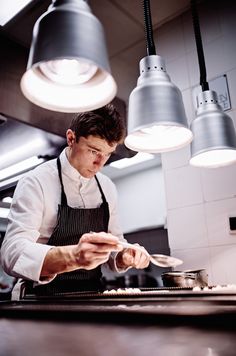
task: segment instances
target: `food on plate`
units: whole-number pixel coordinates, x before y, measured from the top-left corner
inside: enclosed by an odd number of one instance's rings
[[[106,290],[102,293],[105,294],[134,294],[139,293],[142,291],[138,288],[122,288],[124,289],[118,288],[117,290],[115,289],[110,290]]]

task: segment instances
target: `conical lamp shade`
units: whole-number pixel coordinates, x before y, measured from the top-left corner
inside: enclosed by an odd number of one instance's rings
[[[21,80],[21,88],[24,95],[35,104],[47,109],[64,112],[75,112],[92,110],[103,106],[108,103],[115,97],[117,89],[116,84],[110,73],[110,71],[103,29],[97,18],[92,14],[88,5],[84,0],[54,0],[48,11],[39,18],[34,27],[32,44],[31,46],[27,69]]]
[[[236,162],[236,135],[233,120],[229,116],[225,114],[218,103],[217,94],[213,91],[209,90],[198,94],[197,100],[198,102],[197,117],[192,121],[191,128],[194,138],[191,144],[191,155],[190,164],[199,167],[206,167],[213,168],[228,165]]]
[[[170,151],[184,146],[190,143],[192,139],[192,134],[188,127],[181,92],[171,81],[165,69],[164,60],[159,56],[155,55],[151,55],[143,58],[140,62],[140,76],[138,80],[137,86],[132,92],[129,99],[128,120],[128,135],[125,140],[125,145],[132,150],[137,151],[154,153]]]

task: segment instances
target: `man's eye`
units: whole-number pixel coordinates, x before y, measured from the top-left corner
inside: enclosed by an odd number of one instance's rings
[[[89,149],[88,151],[93,155],[97,155],[97,151]]]
[[[95,157],[100,157],[106,159],[108,159],[111,155],[111,153],[107,153],[107,154],[99,152],[95,150],[89,149],[89,151],[88,149],[89,153]]]

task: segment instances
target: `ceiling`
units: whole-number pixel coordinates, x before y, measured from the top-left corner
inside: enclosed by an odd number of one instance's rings
[[[64,137],[67,126],[71,119],[70,115],[49,111],[35,106],[24,98],[19,87],[20,78],[25,69],[28,50],[30,46],[33,27],[39,16],[46,11],[51,2],[50,0],[33,0],[25,8],[10,21],[0,29],[11,42],[12,48],[10,62],[7,55],[1,57],[1,67],[2,67],[0,88],[1,100],[0,114],[3,113],[8,119],[7,125],[11,125],[11,134],[16,133],[18,139],[24,140],[23,135],[19,133],[20,120],[30,125],[32,133],[28,133],[28,137],[38,135],[37,128],[59,135]],[[122,115],[126,116],[125,104],[127,104],[130,92],[135,87],[138,75],[138,64],[141,58],[146,55],[146,47],[143,20],[143,8],[141,0],[88,0],[93,13],[101,22],[104,28],[112,73],[118,85],[118,98],[115,103]],[[150,0],[153,26],[154,29],[164,24],[188,9],[190,0]],[[3,125],[0,131],[0,147],[2,152],[4,147],[7,153],[11,150],[9,138],[4,132]],[[113,160],[131,156],[135,153],[121,145]],[[156,164],[160,164],[160,157],[156,157]],[[2,4],[4,0],[0,0],[0,12]],[[1,48],[7,48],[1,42]],[[24,53],[20,53],[20,48],[24,49]],[[13,126],[14,118],[18,120]],[[114,178],[113,172],[108,172]],[[132,172],[129,167],[127,173]],[[148,166],[154,163],[149,161]],[[122,173],[126,175],[126,169]],[[25,130],[23,126],[21,133]]]
[[[141,0],[127,0],[123,1],[117,0],[91,0],[88,1],[93,13],[101,22],[104,27],[112,72],[118,85],[118,97],[122,99],[127,103],[130,92],[136,84],[138,73],[138,64],[140,59],[146,55],[146,48],[144,32],[143,15],[143,8]],[[46,11],[51,2],[50,0],[34,0],[17,15],[7,24],[3,28],[9,36],[17,42],[28,48],[30,47],[33,26],[39,16]],[[190,0],[150,0],[153,27],[154,29],[171,20],[188,9],[190,5]]]

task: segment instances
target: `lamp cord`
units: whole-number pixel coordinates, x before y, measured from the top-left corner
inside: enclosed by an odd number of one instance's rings
[[[202,42],[198,13],[197,11],[196,0],[191,0],[191,8],[193,24],[194,31],[196,44],[197,50],[198,58],[200,73],[200,84],[202,88],[202,92],[203,91],[209,90],[209,85],[207,81],[207,77],[206,70],[204,54]]]
[[[152,21],[151,16],[150,1],[148,0],[143,0],[144,18],[145,32],[146,36],[147,50],[147,54],[150,55],[156,55],[156,51],[154,42],[153,37]]]

